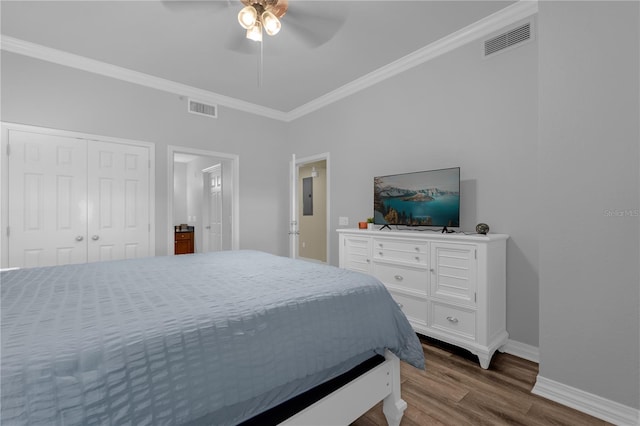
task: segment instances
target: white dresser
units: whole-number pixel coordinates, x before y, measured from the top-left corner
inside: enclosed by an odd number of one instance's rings
[[[506,243],[509,235],[497,234],[481,235],[443,234],[427,231],[376,231],[353,229],[339,229],[339,267],[374,275],[384,283],[409,320],[416,332],[467,349],[478,356],[482,368],[488,368],[492,356],[497,349],[505,344],[508,338],[506,329]]]

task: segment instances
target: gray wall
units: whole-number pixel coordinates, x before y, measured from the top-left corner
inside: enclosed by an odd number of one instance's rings
[[[173,221],[173,225],[186,224],[188,220],[187,190],[188,186],[187,173],[187,163],[174,163],[174,180]]]
[[[509,234],[507,282],[507,327],[511,339],[538,347],[538,239],[536,187],[537,129],[537,44],[532,42],[489,59],[482,59],[482,43],[477,41],[290,123],[289,136],[292,152],[301,157],[328,151],[331,155],[331,229],[338,228],[338,216],[349,216],[350,228],[373,214],[373,176],[457,166],[461,166],[461,230],[473,231],[477,222],[488,222],[492,232]],[[331,264],[337,265],[338,250],[332,250]],[[331,235],[331,247],[337,247],[337,236],[334,231]]]
[[[167,254],[167,231],[173,225],[167,223],[167,195],[172,188],[167,188],[167,145],[174,145],[239,155],[240,191],[240,247],[257,249],[279,254],[287,253],[288,187],[289,160],[285,140],[285,123],[221,107],[218,120],[186,113],[186,100],[175,95],[2,51],[2,109],[2,121],[153,142],[156,146],[156,255]]]
[[[640,184],[639,135],[639,4],[635,2],[539,2],[540,122],[538,161],[539,174],[540,286],[540,375],[544,377],[635,408],[639,408],[640,392],[639,243],[640,230],[638,217]]]

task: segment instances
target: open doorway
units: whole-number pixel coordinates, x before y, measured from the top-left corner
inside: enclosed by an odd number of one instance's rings
[[[197,253],[213,251],[238,249],[239,244],[238,229],[238,157],[235,155],[171,146],[168,149],[168,178],[170,182],[168,198],[168,219],[170,226],[168,237],[168,254],[175,254],[180,240],[177,235],[183,228],[192,232],[193,244],[193,252]]]
[[[329,154],[325,153],[310,157],[295,159],[295,185],[292,184],[292,191],[295,195],[295,199],[291,199],[295,216],[291,219],[294,224],[292,249],[296,251],[290,255],[294,257],[317,262],[327,263],[330,258],[330,252],[328,243],[329,237]]]

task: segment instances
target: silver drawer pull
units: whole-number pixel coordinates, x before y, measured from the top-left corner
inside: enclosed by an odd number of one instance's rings
[[[419,247],[415,247],[415,250],[418,252],[420,252],[420,248]]]
[[[454,323],[454,324],[459,322],[458,318],[450,316],[447,316],[446,319],[452,323]]]
[[[420,261],[420,257],[418,255],[417,257],[416,255],[415,260],[419,262]]]
[[[95,241],[99,240],[100,237],[98,235],[94,235],[90,238],[93,238],[91,239]]]
[[[366,259],[366,262],[369,263],[370,263],[370,259]]]
[[[395,275],[394,277],[397,281],[401,281],[403,280],[403,276],[399,275]]]
[[[398,307],[401,309],[402,309],[404,305],[400,303],[397,303]]]
[[[381,250],[379,253],[380,256],[383,256],[383,252]]]
[[[83,236],[78,236],[74,239],[79,242],[83,240]]]

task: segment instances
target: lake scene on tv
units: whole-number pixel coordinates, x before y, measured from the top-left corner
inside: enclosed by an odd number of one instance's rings
[[[451,168],[447,169],[374,177],[374,223],[381,224],[416,226],[438,226],[459,227],[460,199],[460,168]]]

